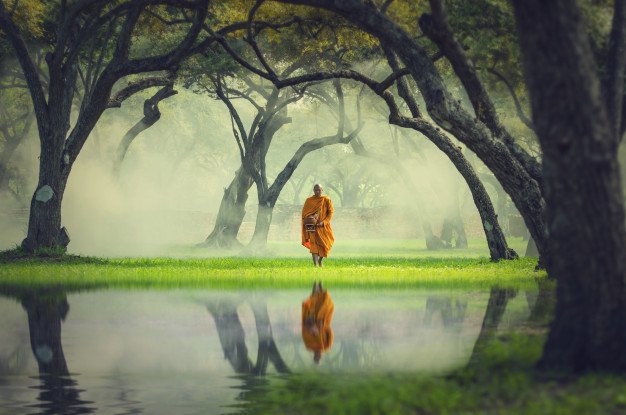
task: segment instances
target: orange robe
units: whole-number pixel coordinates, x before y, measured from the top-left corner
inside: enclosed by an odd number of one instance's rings
[[[311,253],[315,253],[322,257],[327,258],[334,242],[334,235],[330,223],[334,210],[331,200],[326,196],[311,196],[305,201],[302,213],[302,245],[309,249]],[[316,232],[306,232],[304,224],[304,219],[308,216],[318,213],[318,223],[323,222],[324,226],[316,227]]]
[[[302,304],[302,337],[307,349],[313,351],[325,352],[330,349],[333,343],[334,335],[332,328],[330,324],[334,311],[334,305],[327,291],[325,290],[321,292],[313,294],[306,300]]]

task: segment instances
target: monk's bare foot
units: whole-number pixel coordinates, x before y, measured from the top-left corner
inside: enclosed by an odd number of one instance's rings
[[[323,258],[321,257],[319,257],[318,262],[318,266],[321,267],[322,267],[322,262]]]

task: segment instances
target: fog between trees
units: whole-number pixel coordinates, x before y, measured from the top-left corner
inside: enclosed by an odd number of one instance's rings
[[[212,228],[222,195],[240,164],[227,109],[220,101],[177,86],[178,94],[160,102],[161,118],[156,124],[139,135],[131,145],[118,176],[112,170],[115,151],[125,132],[142,117],[142,105],[152,92],[140,94],[124,103],[122,108],[107,110],[95,129],[77,160],[68,183],[63,205],[64,224],[71,235],[69,252],[94,255],[168,255],[172,246],[191,245],[201,242]],[[463,217],[477,217],[475,207],[464,183],[452,165],[432,144],[415,132],[401,130],[388,124],[382,106],[373,98],[362,98],[364,126],[358,138],[372,154],[401,162],[411,176],[401,179],[392,167],[376,159],[358,156],[350,145],[338,144],[312,152],[305,158],[281,193],[278,204],[301,204],[311,193],[312,184],[320,181],[341,215],[341,207],[366,209],[387,206],[406,213],[406,218],[415,217],[399,227],[414,228],[416,237],[423,234],[419,220],[429,221],[438,235],[447,210],[456,197]],[[271,179],[305,140],[334,133],[337,121],[327,106],[314,99],[306,97],[287,108],[292,121],[278,131],[267,154],[268,173]],[[1,248],[11,248],[24,237],[27,216],[24,210],[36,185],[38,142],[33,130],[10,163],[24,181],[19,189],[20,199],[4,192],[1,200]],[[360,89],[346,83],[346,110],[351,124],[357,124],[356,101]],[[254,185],[249,192],[245,222],[253,227],[257,201]],[[245,124],[252,122],[254,107],[242,100],[234,100]],[[252,233],[243,231],[239,241],[246,244]],[[470,153],[466,152],[480,170],[485,168]],[[489,188],[495,204],[496,190]],[[393,237],[393,230],[383,236]],[[396,144],[400,155],[393,152]]]

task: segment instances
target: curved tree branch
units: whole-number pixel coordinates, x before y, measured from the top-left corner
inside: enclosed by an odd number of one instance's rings
[[[510,82],[506,78],[505,76],[498,71],[492,68],[488,68],[487,71],[497,77],[500,81],[504,83],[512,98],[514,102],[516,109],[518,117],[528,128],[534,131],[534,127],[532,121],[525,113],[514,89]]]
[[[455,73],[461,81],[473,106],[476,117],[485,124],[494,135],[505,143],[508,149],[538,183],[542,183],[543,174],[539,162],[535,159],[516,143],[514,139],[501,123],[491,100],[479,77],[473,64],[460,43],[455,38],[449,23],[445,9],[441,0],[430,0],[432,14],[423,14],[419,20],[420,28],[438,47],[453,67]]]

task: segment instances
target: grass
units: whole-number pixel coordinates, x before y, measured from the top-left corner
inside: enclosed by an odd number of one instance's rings
[[[323,279],[327,286],[340,287],[385,288],[441,288],[445,289],[486,288],[496,285],[503,285],[520,288],[535,286],[535,279],[545,277],[545,272],[533,272],[537,261],[531,258],[493,263],[486,258],[488,253],[484,240],[470,240],[469,249],[430,251],[417,246],[424,241],[408,240],[360,240],[337,243],[322,269],[313,268],[306,250],[293,242],[271,242],[269,247],[272,257],[225,256],[198,258],[199,252],[209,253],[209,251],[186,247],[186,258],[102,258],[65,255],[55,252],[41,252],[36,258],[28,257],[18,248],[0,254],[0,285],[38,286],[57,285],[75,289],[104,287],[117,288],[209,288],[229,289],[250,288],[296,288],[310,284],[311,279]],[[519,250],[525,242],[515,237],[510,244]],[[184,251],[177,251],[178,256]]]
[[[106,259],[71,257],[67,259],[25,259],[0,264],[0,285],[18,285],[29,286],[60,285],[70,288],[109,287],[140,288],[214,288],[227,289],[250,288],[297,288],[307,285],[314,279],[321,279],[330,287],[395,288],[488,288],[495,285],[502,285],[520,288],[537,286],[535,280],[545,276],[545,272],[533,272],[537,260],[524,258],[519,260],[493,263],[485,259],[449,258],[340,258],[327,261],[325,268],[314,268],[308,259],[280,258],[239,258],[177,259],[165,258],[143,259]]]
[[[400,374],[371,373],[357,374],[338,374],[306,373],[272,378],[269,385],[261,390],[253,390],[243,397],[242,409],[249,414],[396,414],[532,414],[553,415],[578,414],[626,414],[626,381],[624,377],[605,374],[596,374],[567,378],[545,375],[539,376],[534,370],[534,364],[540,356],[544,335],[508,334],[499,338],[486,347],[478,364],[466,367],[444,376],[429,376],[404,373]]]

